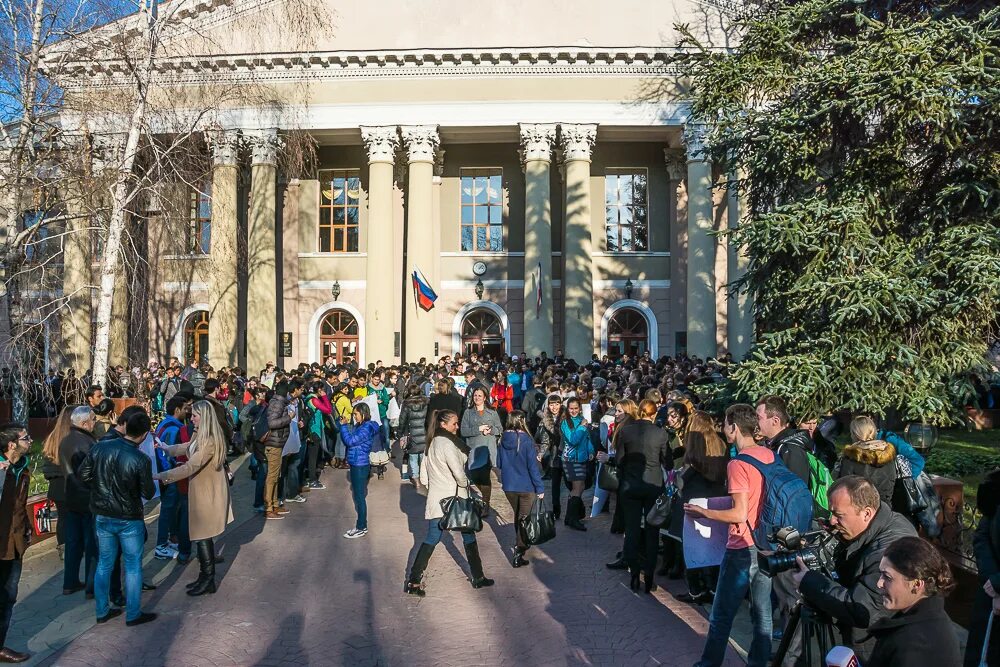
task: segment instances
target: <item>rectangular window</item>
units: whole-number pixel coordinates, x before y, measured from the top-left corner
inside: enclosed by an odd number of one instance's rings
[[[647,173],[645,169],[631,170],[613,169],[606,176],[606,230],[607,252],[620,252],[643,251],[648,250],[647,197]]]
[[[479,251],[500,252],[504,251],[503,227],[502,168],[479,168],[475,169],[461,169],[461,251]]]
[[[211,191],[211,181],[206,181],[200,189],[192,188],[190,194],[190,202],[191,208],[189,222],[187,244],[187,252],[194,255],[209,255],[211,250],[211,222],[212,214]]]
[[[319,173],[320,188],[319,231],[318,246],[319,252],[329,253],[352,252],[359,252],[359,209],[361,188],[359,170],[326,170]]]

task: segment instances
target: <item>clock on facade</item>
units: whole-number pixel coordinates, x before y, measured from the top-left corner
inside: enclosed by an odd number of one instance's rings
[[[487,270],[487,265],[481,261],[476,261],[473,266],[473,271],[476,276],[480,276],[484,275]]]

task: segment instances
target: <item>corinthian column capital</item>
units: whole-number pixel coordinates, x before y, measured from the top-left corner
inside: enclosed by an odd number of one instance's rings
[[[433,164],[435,160],[435,152],[440,143],[437,125],[429,125],[425,126],[401,126],[402,137],[407,150],[408,163],[424,162]]]
[[[560,129],[560,143],[566,162],[577,160],[590,161],[592,150],[596,140],[597,124],[561,124]]]
[[[124,133],[103,133],[91,135],[91,157],[93,170],[97,172],[117,168],[122,160],[126,137]]]
[[[277,162],[277,155],[283,143],[282,139],[278,134],[277,129],[272,128],[255,132],[249,135],[248,138],[252,151],[252,164],[275,165]]]
[[[394,164],[396,151],[399,145],[399,138],[396,126],[365,126],[361,127],[362,139],[368,154],[369,163],[383,163]]]
[[[684,149],[664,148],[664,157],[669,180],[683,180],[687,174],[687,170]]]
[[[206,133],[206,138],[212,151],[213,163],[214,166],[236,166],[238,161],[241,136],[238,130],[226,129],[228,130],[213,130]]]
[[[552,150],[556,135],[557,124],[520,124],[520,139],[524,162],[536,160],[550,162],[552,158]]]
[[[689,162],[696,161],[708,161],[707,148],[707,136],[708,128],[706,124],[698,121],[690,121],[686,124],[683,136],[684,143],[687,153],[687,159]]]

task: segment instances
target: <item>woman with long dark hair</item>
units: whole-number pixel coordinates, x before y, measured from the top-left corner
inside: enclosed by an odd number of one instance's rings
[[[524,413],[520,411],[512,411],[508,417],[506,429],[503,434],[498,452],[498,467],[501,473],[502,488],[514,512],[516,543],[513,553],[512,566],[516,568],[529,564],[524,555],[530,547],[522,539],[521,533],[517,528],[521,520],[529,514],[535,502],[540,502],[544,496],[544,488],[538,464],[537,449],[529,433]]]
[[[431,556],[443,533],[439,523],[444,514],[441,501],[452,496],[468,499],[470,491],[470,481],[466,475],[467,445],[458,434],[459,422],[457,413],[450,410],[440,410],[432,415],[432,429],[420,473],[420,481],[428,488],[424,515],[427,522],[427,534],[414,559],[405,587],[406,593],[422,597],[426,594],[422,581],[424,572]],[[484,575],[475,532],[462,532],[462,538],[472,574],[471,585],[476,589],[494,585],[494,581]]]
[[[498,413],[489,405],[486,389],[478,386],[473,390],[471,406],[463,413],[461,420],[461,434],[469,448],[469,480],[479,491],[488,508],[490,503],[492,486],[492,468],[497,459],[497,444],[503,429]]]
[[[559,423],[561,442],[561,461],[566,479],[571,487],[564,524],[574,530],[587,531],[581,520],[586,514],[582,498],[587,474],[587,464],[594,456],[593,446],[590,439],[589,424],[582,414],[582,406],[580,400],[574,397],[567,400],[566,409]]]
[[[555,519],[561,518],[561,507],[562,466],[559,454],[559,447],[561,443],[561,437],[559,433],[559,425],[562,415],[562,400],[559,394],[552,393],[547,398],[543,408],[539,413],[539,425],[535,435],[535,441],[542,455],[543,471],[546,466],[551,483],[552,506]]]

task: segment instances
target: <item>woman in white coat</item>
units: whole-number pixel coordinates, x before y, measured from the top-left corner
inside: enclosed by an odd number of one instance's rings
[[[467,498],[469,494],[469,481],[466,475],[465,468],[468,458],[468,447],[458,434],[459,426],[458,414],[450,410],[434,411],[431,420],[432,429],[423,464],[420,469],[420,481],[427,489],[425,517],[428,523],[427,534],[414,560],[405,588],[407,593],[421,597],[425,595],[422,579],[428,562],[443,533],[438,521],[445,515],[440,503],[443,499],[454,496]],[[485,577],[474,532],[463,532],[462,537],[472,576],[472,588],[492,587],[494,581]]]

